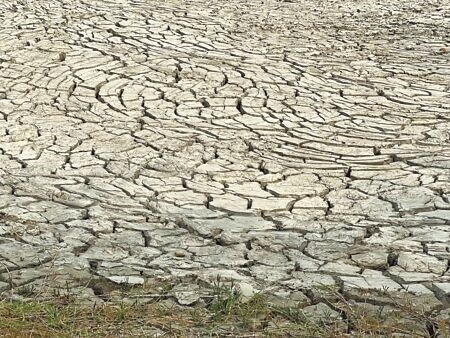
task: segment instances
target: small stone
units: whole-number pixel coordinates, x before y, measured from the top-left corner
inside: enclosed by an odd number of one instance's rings
[[[176,250],[174,254],[176,257],[185,257],[186,255],[186,253],[184,251],[180,250]]]
[[[240,296],[240,300],[244,303],[249,301],[258,291],[254,289],[252,285],[244,282],[237,282],[235,286],[236,290]]]
[[[184,305],[187,306],[192,305],[198,302],[200,298],[199,292],[199,286],[194,284],[180,284],[175,286],[172,290],[177,301],[180,305]]]

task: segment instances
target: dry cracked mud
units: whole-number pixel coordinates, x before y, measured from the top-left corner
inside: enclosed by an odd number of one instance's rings
[[[85,286],[87,280],[102,278],[118,284],[141,284],[149,280],[168,279],[184,283],[177,294],[181,304],[192,304],[199,299],[192,292],[213,282],[217,276],[235,281],[248,293],[264,291],[286,300],[299,299],[316,308],[320,293],[316,286],[334,287],[350,301],[361,302],[366,294],[376,293],[368,301],[375,306],[391,304],[392,296],[409,295],[442,316],[448,315],[450,288],[450,6],[447,1],[427,0],[258,1],[46,0],[8,0],[0,3],[0,290],[5,293],[29,286],[69,286],[94,300],[100,291]]]

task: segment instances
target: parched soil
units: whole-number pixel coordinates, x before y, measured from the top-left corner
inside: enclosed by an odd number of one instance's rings
[[[71,302],[115,308],[118,303],[151,302],[155,297],[189,312],[191,326],[199,310],[215,326],[217,313],[226,315],[227,328],[261,296],[265,301],[259,304],[257,329],[240,331],[168,331],[163,324],[157,332],[177,335],[274,333],[266,331],[281,320],[297,324],[313,317],[317,336],[328,325],[341,335],[393,333],[444,338],[450,330],[450,3],[440,0],[330,0],[250,1],[59,0],[9,0],[0,2],[0,298],[0,327],[5,318],[21,318],[8,301],[36,301],[29,311],[50,313],[39,303],[69,297]],[[378,324],[361,328],[354,309],[364,309]],[[222,301],[216,290],[223,287],[228,292]],[[135,314],[147,313],[133,308]]]

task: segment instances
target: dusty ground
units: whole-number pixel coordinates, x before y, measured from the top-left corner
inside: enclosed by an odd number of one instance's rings
[[[394,305],[392,298],[410,297],[428,313],[448,319],[450,290],[450,5],[445,1],[430,0],[356,1],[249,1],[11,0],[0,3],[0,291],[9,298],[14,291],[33,290],[46,297],[54,287],[68,288],[82,298],[101,301],[108,283],[138,285],[158,280],[175,281],[174,298],[186,305],[201,302],[202,291],[220,275],[223,280],[234,280],[243,294],[266,293],[283,302],[299,302],[315,313],[343,314],[321,302],[319,287],[335,288],[349,302],[369,302],[375,311]],[[417,322],[428,333],[435,329],[428,324]]]

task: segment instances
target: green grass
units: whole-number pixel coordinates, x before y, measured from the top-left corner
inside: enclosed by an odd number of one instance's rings
[[[165,336],[174,337],[248,337],[304,337],[319,333],[316,327],[312,327],[304,317],[292,313],[299,313],[299,309],[275,307],[268,303],[263,295],[257,294],[247,301],[243,303],[239,294],[233,291],[231,287],[215,286],[210,301],[197,308],[181,307],[172,302],[159,299],[149,304],[107,303],[99,305],[80,305],[65,298],[56,298],[50,302],[32,301],[0,301],[0,337],[120,337],[152,336],[155,329],[165,332]],[[324,325],[320,333],[329,337],[337,336]]]
[[[0,337],[152,337],[158,332],[165,332],[164,337],[369,337],[390,336],[394,333],[403,333],[410,337],[423,337],[428,335],[426,325],[422,325],[425,331],[416,331],[408,321],[403,322],[392,313],[385,315],[382,311],[371,313],[353,306],[344,299],[335,295],[329,299],[339,299],[328,305],[343,314],[342,319],[336,320],[320,320],[306,316],[300,306],[283,307],[269,302],[263,294],[257,294],[246,301],[242,301],[241,295],[235,292],[233,286],[218,283],[213,288],[211,297],[197,307],[182,307],[170,300],[170,286],[162,287],[164,297],[158,298],[146,304],[124,302],[109,302],[101,304],[88,305],[76,304],[75,298],[57,297],[46,302],[37,300],[23,301],[0,301]],[[443,337],[448,337],[450,322],[446,320],[434,321],[404,304],[401,311],[415,322],[425,324],[430,321]],[[139,300],[138,289],[127,295],[133,295],[132,299]],[[23,290],[24,295],[34,290]],[[349,326],[352,332],[350,336],[347,332]],[[124,300],[130,299],[124,293]]]
[[[250,309],[254,304],[250,303],[244,307],[236,305],[236,309],[216,307],[213,312],[203,309],[183,309],[156,304],[146,305],[134,305],[120,304],[116,305],[86,306],[71,304],[63,305],[33,302],[2,302],[0,306],[0,337],[91,337],[144,336],[146,331],[150,337],[153,329],[159,329],[172,337],[181,337],[201,335],[211,336],[260,334],[271,335],[261,326],[262,321],[258,317],[259,309]],[[271,336],[283,336],[274,332]],[[220,312],[220,318],[216,316]]]

